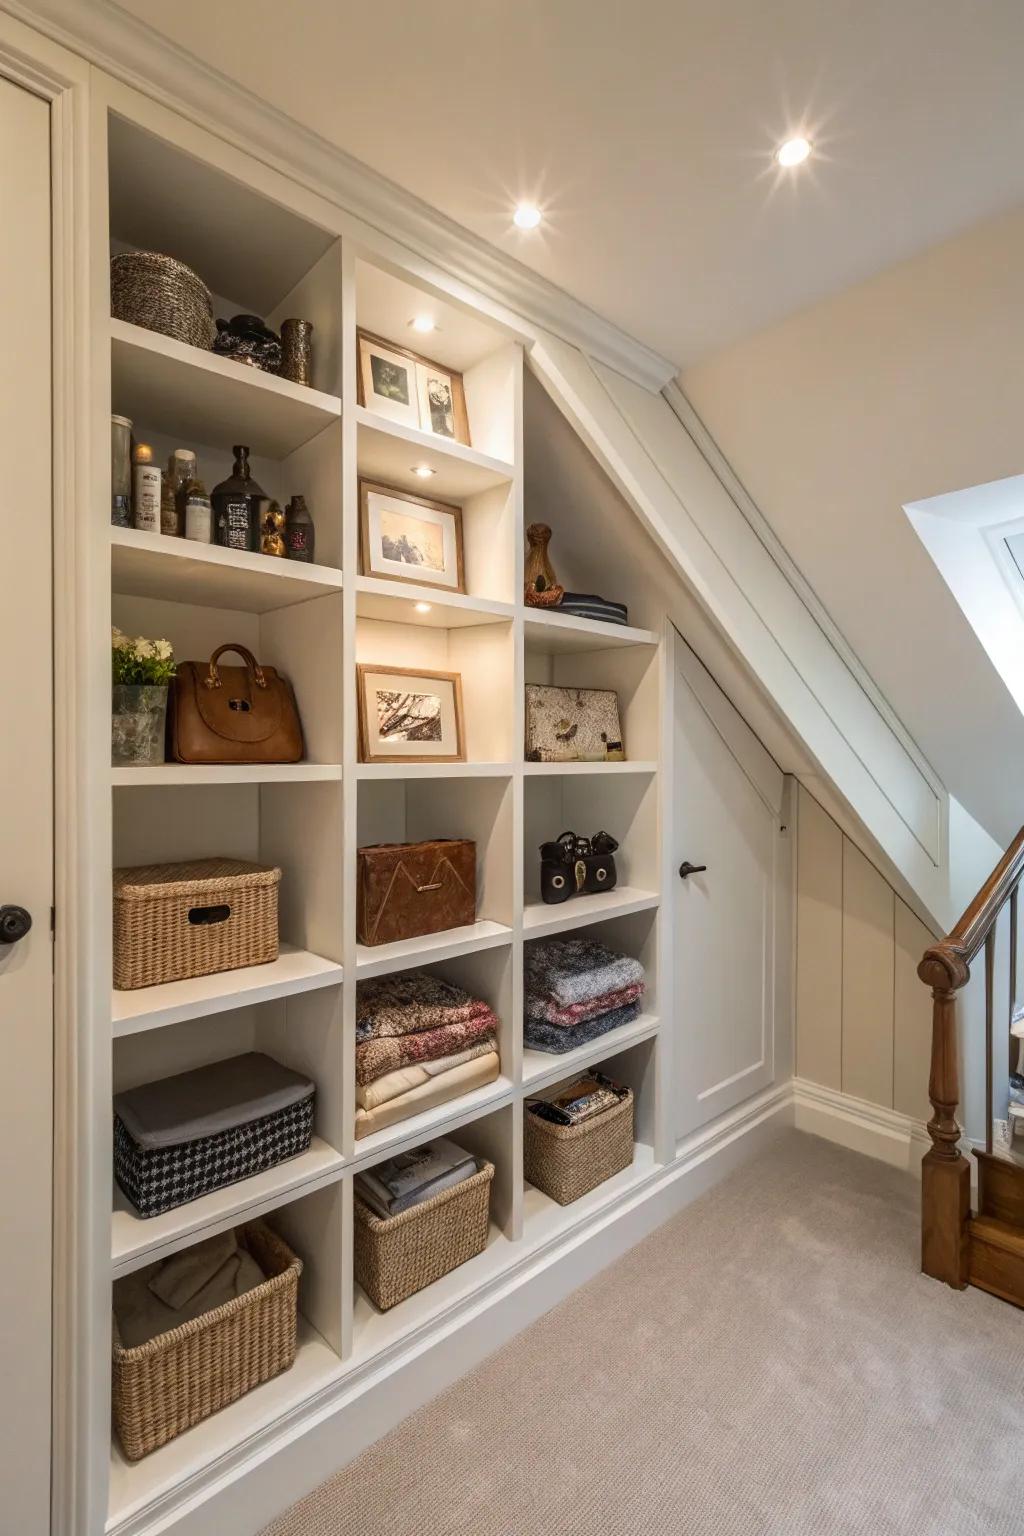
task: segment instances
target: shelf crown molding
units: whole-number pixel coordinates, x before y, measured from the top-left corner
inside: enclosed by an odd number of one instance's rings
[[[36,0],[31,6],[19,0],[0,0],[0,7],[133,88],[166,103],[166,79],[175,80],[175,108],[185,116],[334,203],[368,225],[435,262],[459,280],[543,330],[554,334],[655,393],[678,374],[677,366],[536,273],[280,111],[259,100],[198,57],[176,45],[110,0]]]

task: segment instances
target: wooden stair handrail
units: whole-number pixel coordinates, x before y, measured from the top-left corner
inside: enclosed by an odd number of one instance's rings
[[[984,943],[1001,910],[1024,874],[1024,827],[1022,827],[991,874],[948,935],[926,951],[918,967],[918,975],[927,986],[956,992],[969,980],[971,964]]]

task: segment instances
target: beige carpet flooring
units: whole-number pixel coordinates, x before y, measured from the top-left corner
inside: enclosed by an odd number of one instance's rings
[[[816,1139],[790,1132],[771,1152],[694,1204],[408,1420],[275,1523],[272,1536],[789,1536],[1021,1536],[1024,1531],[1024,1314],[975,1290],[955,1294],[917,1271],[917,1185],[910,1177]]]

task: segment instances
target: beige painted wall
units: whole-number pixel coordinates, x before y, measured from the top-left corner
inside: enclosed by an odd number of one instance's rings
[[[931,1115],[927,1095],[930,1050],[931,1010],[929,993],[916,976],[917,962],[934,937],[806,789],[799,789],[797,863],[796,1076],[924,1121]]]

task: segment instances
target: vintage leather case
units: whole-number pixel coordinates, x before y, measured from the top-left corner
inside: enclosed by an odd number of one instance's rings
[[[208,663],[180,662],[171,690],[169,724],[170,753],[175,761],[190,764],[288,763],[302,760],[304,738],[291,685],[271,667],[262,667],[245,647],[227,644],[217,649]],[[244,667],[218,665],[221,654],[234,651],[243,657]]]
[[[362,944],[377,945],[471,924],[476,921],[476,844],[467,840],[439,840],[430,842],[376,845],[357,850],[357,937]]]

